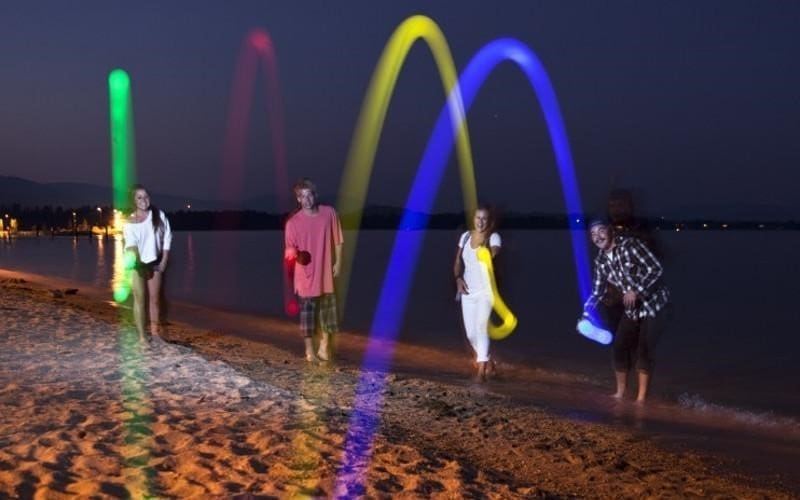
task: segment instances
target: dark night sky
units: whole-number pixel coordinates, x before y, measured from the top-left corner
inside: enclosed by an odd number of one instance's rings
[[[776,205],[795,217],[800,216],[800,202],[795,194],[800,160],[800,1],[679,1],[645,2],[536,1],[498,2],[269,1],[227,2],[3,2],[0,6],[0,175],[14,175],[42,182],[67,181],[110,184],[107,88],[107,72],[116,67],[127,69],[133,81],[139,180],[158,192],[213,199],[220,196],[222,144],[234,65],[244,36],[255,26],[268,30],[276,46],[285,105],[290,177],[311,175],[330,198],[336,193],[356,119],[375,64],[389,35],[402,20],[414,13],[427,14],[441,25],[460,69],[483,44],[503,35],[527,42],[545,64],[560,100],[587,209],[595,209],[611,186],[634,186],[653,211],[700,205]],[[523,76],[513,64],[504,64],[488,79],[469,115],[480,197],[512,210],[562,210],[558,177],[536,99]],[[444,96],[433,61],[424,43],[417,43],[400,75],[378,154],[367,203],[402,204]],[[245,197],[275,193],[265,98],[257,93],[251,124],[244,188]],[[459,179],[452,161],[436,209],[442,210],[460,207]]]

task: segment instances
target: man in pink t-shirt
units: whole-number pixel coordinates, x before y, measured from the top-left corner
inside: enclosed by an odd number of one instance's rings
[[[300,208],[287,220],[285,228],[285,258],[288,264],[294,266],[294,291],[299,297],[301,331],[304,337],[306,359],[310,362],[327,361],[329,357],[329,340],[331,334],[338,332],[337,308],[334,290],[334,279],[339,274],[343,239],[341,225],[334,208],[326,205],[318,205],[316,187],[313,182],[306,178],[302,178],[294,185],[294,192]],[[319,324],[321,332],[318,349],[314,350],[314,334]]]

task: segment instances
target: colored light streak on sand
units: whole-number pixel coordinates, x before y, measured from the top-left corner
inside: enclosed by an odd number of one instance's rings
[[[122,404],[126,414],[124,425],[124,446],[122,451],[126,489],[132,498],[146,498],[151,496],[154,472],[149,466],[152,431],[149,426],[152,410],[145,386],[147,375],[144,368],[142,347],[131,317],[123,318],[118,333],[118,342],[120,349],[120,364]],[[109,74],[110,129],[112,158],[113,205],[117,213],[129,213],[131,206],[129,190],[135,179],[135,146],[130,78],[124,70],[116,69]],[[114,264],[112,286],[115,301],[119,303],[125,302],[131,294],[131,271],[135,263],[135,255],[125,250],[122,235],[114,235]]]
[[[135,147],[131,85],[130,79],[127,73],[121,69],[111,71],[108,78],[110,114],[110,126],[112,174],[112,194],[113,208],[117,211],[123,213],[129,213],[131,208],[131,202],[129,194],[130,187],[135,183]],[[114,300],[120,303],[124,302],[131,294],[131,283],[129,274],[121,271],[120,276],[115,276],[113,290]],[[126,265],[122,270],[133,268]],[[127,259],[136,258],[131,255]]]
[[[499,293],[497,286],[493,267],[491,251],[485,247],[481,246],[477,251],[477,257],[487,271],[488,278],[493,294],[493,308],[502,321],[501,325],[494,325],[490,320],[488,323],[488,335],[495,340],[500,340],[506,337],[512,333],[516,327],[518,322],[517,318],[507,306]]]
[[[303,396],[292,405],[293,428],[298,429],[292,437],[289,469],[293,471],[290,483],[297,489],[289,493],[291,498],[317,498],[325,495],[320,490],[321,479],[318,470],[324,459],[319,452],[322,441],[321,436],[328,435],[327,422],[317,414],[319,409],[328,407],[333,388],[329,382],[328,374],[312,364],[307,362],[298,393]],[[297,261],[309,263],[302,258],[303,252],[298,253],[295,248],[287,248],[284,253],[284,269],[291,282]],[[299,305],[292,291],[292,300],[285,303],[287,315],[296,316],[299,312]]]
[[[331,431],[324,415],[324,410],[330,403],[331,385],[328,380],[329,374],[317,373],[312,369],[306,371],[299,393],[303,396],[294,401],[290,408],[291,428],[296,429],[291,439],[291,453],[286,463],[290,473],[286,498],[325,498],[320,469],[326,462],[320,451]]]
[[[469,135],[459,90],[455,65],[446,39],[437,24],[426,16],[417,15],[409,18],[399,25],[386,44],[375,70],[360,113],[341,183],[337,208],[346,229],[353,230],[343,248],[341,271],[337,286],[342,310],[345,309],[350,276],[366,194],[373,166],[379,138],[384,124],[390,100],[401,68],[412,45],[420,38],[425,41],[433,54],[448,101],[447,110],[452,116],[450,133],[457,137],[457,154],[461,173],[462,191],[468,215],[477,207],[477,199]]]
[[[154,471],[149,465],[152,444],[150,424],[152,420],[153,411],[147,392],[146,386],[148,375],[145,369],[144,352],[129,309],[121,309],[121,323],[118,329],[118,341],[120,360],[120,375],[122,406],[125,411],[124,429],[122,453],[126,488],[132,498],[147,498],[153,490]],[[113,288],[118,289],[119,280],[128,279],[131,252],[125,252],[123,236],[119,234],[114,235]]]
[[[132,498],[153,498],[155,471],[150,465],[151,453],[153,443],[151,425],[154,419],[152,406],[147,389],[149,375],[146,370],[144,349],[131,317],[127,322],[123,321],[118,330],[118,342],[120,350],[120,363],[122,406],[125,413],[122,455],[124,466],[125,485]],[[120,254],[124,252],[121,238],[115,241],[116,253]]]
[[[428,218],[417,214],[428,214],[438,189],[453,144],[451,114],[444,109],[440,115],[418,170],[395,241],[372,325],[345,444],[345,454],[337,481],[337,491],[346,490],[349,483],[363,484],[374,433],[380,421],[379,415],[382,404],[385,375],[392,358],[395,342],[404,312],[414,271],[424,236],[424,231],[407,230],[412,227],[425,227]],[[549,133],[561,181],[564,200],[570,222],[581,217],[582,207],[568,140],[556,97],[543,65],[529,48],[516,39],[498,39],[484,46],[472,59],[460,77],[459,82],[465,110],[469,109],[478,91],[493,69],[501,62],[508,61],[515,62],[528,79],[538,99]],[[587,248],[583,227],[571,223],[570,230],[580,299],[588,297],[590,286]]]

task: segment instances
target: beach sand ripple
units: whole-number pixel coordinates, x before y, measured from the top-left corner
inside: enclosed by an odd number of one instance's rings
[[[263,496],[267,498],[359,496],[380,498],[789,498],[788,494],[710,469],[698,456],[670,453],[623,430],[557,417],[539,408],[521,405],[476,385],[453,385],[394,375],[374,374],[360,394],[383,398],[381,412],[363,417],[378,424],[369,455],[346,466],[341,465],[355,404],[359,371],[350,365],[307,366],[298,354],[184,325],[170,324],[166,340],[140,345],[125,310],[86,299],[79,293],[56,293],[31,283],[6,281],[0,285],[0,309],[3,315],[0,358],[0,497],[45,498],[146,496],[192,498]],[[367,480],[360,482],[361,464]]]

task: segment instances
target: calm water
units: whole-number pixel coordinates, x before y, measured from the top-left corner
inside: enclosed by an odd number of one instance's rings
[[[661,396],[689,407],[720,405],[759,419],[800,416],[799,332],[800,272],[796,251],[800,246],[800,232],[699,232],[661,233],[667,282],[674,299],[675,317],[658,350],[654,391]],[[519,327],[508,339],[492,344],[496,356],[502,360],[558,371],[575,378],[611,384],[610,350],[579,337],[573,330],[580,311],[568,233],[564,231],[505,231],[499,268],[502,294],[519,318]],[[224,309],[282,317],[282,233],[277,231],[245,232],[176,232],[167,283],[168,298]],[[426,235],[400,339],[447,348],[466,356],[467,346],[461,332],[458,304],[453,301],[452,266],[458,231],[431,231]],[[108,288],[113,278],[115,241],[98,238],[42,237],[0,241],[0,267],[59,277]],[[360,234],[344,321],[345,328],[367,334],[393,240],[393,231],[365,231]]]

